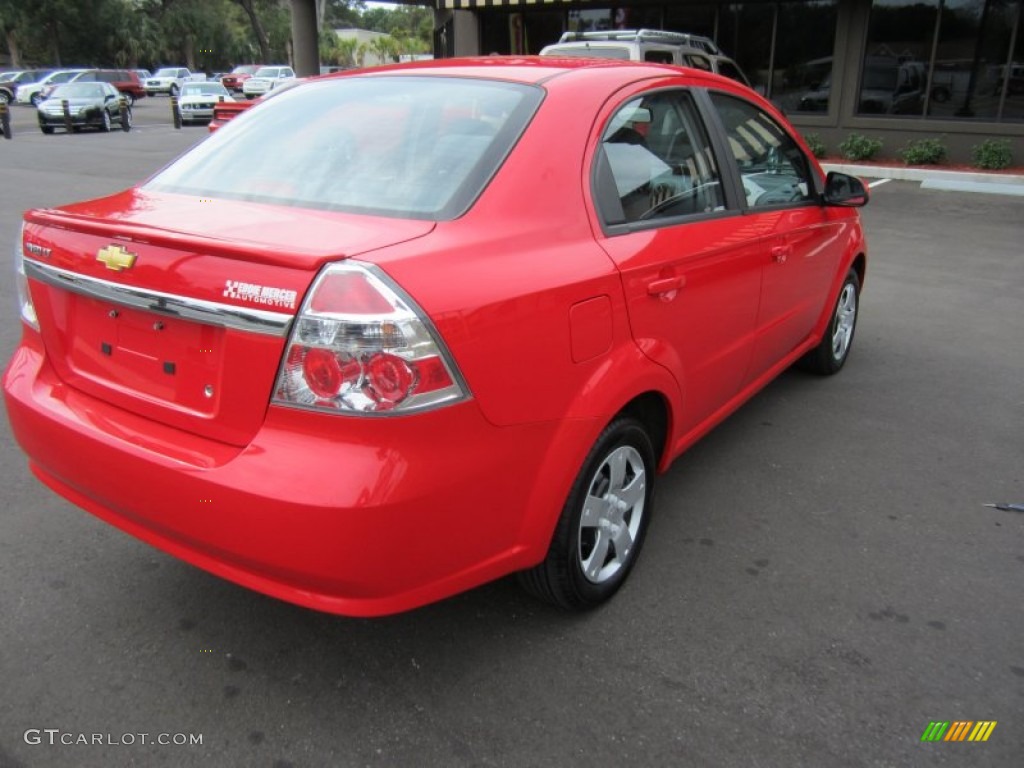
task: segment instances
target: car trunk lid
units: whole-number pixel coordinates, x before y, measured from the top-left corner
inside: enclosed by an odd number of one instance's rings
[[[97,398],[165,424],[234,445],[247,445],[264,419],[291,322],[312,279],[323,264],[422,236],[433,230],[433,222],[389,219],[222,200],[201,200],[180,195],[134,191],[57,210],[36,210],[25,215],[24,251],[41,332],[50,362],[65,383]]]

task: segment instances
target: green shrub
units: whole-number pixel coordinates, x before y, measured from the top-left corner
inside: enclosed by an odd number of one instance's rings
[[[815,158],[821,159],[825,157],[826,153],[826,145],[817,133],[804,134],[804,139]]]
[[[972,162],[975,167],[991,170],[1003,169],[1011,166],[1013,158],[1009,140],[988,139],[972,147]]]
[[[881,150],[883,143],[881,140],[864,136],[860,134],[852,133],[844,141],[839,144],[839,149],[841,154],[845,159],[853,161],[870,160]]]
[[[947,155],[947,149],[939,139],[920,139],[910,141],[898,154],[907,165],[934,165],[943,161]]]

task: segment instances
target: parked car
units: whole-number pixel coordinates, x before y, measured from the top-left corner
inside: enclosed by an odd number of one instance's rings
[[[254,98],[265,94],[287,82],[294,80],[296,76],[291,68],[286,66],[266,66],[260,68],[249,78],[242,83],[243,94],[248,98]]]
[[[72,82],[107,82],[114,86],[127,100],[130,106],[137,100],[146,96],[146,91],[134,70],[100,69],[86,71],[72,80]]]
[[[573,32],[564,33],[558,43],[544,47],[541,51],[542,56],[589,57],[671,64],[690,67],[723,75],[750,87],[750,82],[737,63],[722,52],[714,41],[704,36],[660,30],[641,29],[637,30],[610,30],[579,33]]]
[[[236,66],[230,73],[225,75],[221,78],[221,82],[224,87],[231,91],[241,92],[244,82],[264,65],[247,64]]]
[[[35,69],[31,70],[19,70],[4,73],[0,78],[0,104],[9,104],[15,102],[18,87],[36,82],[50,74],[54,70],[44,69]]]
[[[220,102],[214,105],[213,115],[208,125],[208,130],[212,133],[220,128],[229,121],[233,119],[243,112],[255,105],[258,101],[253,101],[241,100],[243,101]]]
[[[636,561],[651,519],[657,475],[695,441],[794,362],[820,374],[836,374],[850,359],[867,251],[857,212],[868,196],[859,179],[822,171],[797,132],[770,103],[731,79],[672,67],[581,59],[511,58],[481,66],[477,58],[312,79],[266,98],[138,187],[102,199],[26,213],[15,265],[23,335],[3,378],[6,412],[36,476],[58,493],[133,535],[238,584],[317,609],[365,617],[410,609],[515,571],[534,594],[569,608],[593,607],[617,592]]]
[[[901,61],[893,57],[870,56],[865,59],[859,94],[858,112],[865,114],[922,114],[927,75],[924,63],[913,61]],[[800,101],[800,111],[827,111],[831,86],[832,72],[828,73],[817,87],[803,94]],[[948,100],[950,94],[941,86],[935,86],[932,92],[932,98],[941,103]]]
[[[182,123],[189,124],[199,122],[208,122],[213,118],[215,105],[224,102],[234,102],[234,99],[223,85],[218,82],[187,83],[183,85],[179,97],[179,107]]]
[[[104,131],[110,131],[113,124],[120,124],[120,102],[118,90],[106,82],[73,82],[59,85],[49,97],[38,105],[37,112],[40,129],[45,134],[52,134],[56,128],[64,128],[66,124],[63,106],[64,102],[68,102],[73,131],[86,127],[94,127]],[[131,115],[129,107],[127,114],[130,125]]]
[[[38,106],[44,99],[42,91],[49,86],[54,86],[70,82],[73,78],[82,73],[84,69],[73,69],[56,70],[35,82],[25,84],[18,87],[16,94],[17,103],[28,104]]]
[[[164,93],[170,96],[177,96],[182,86],[187,82],[198,82],[205,81],[205,75],[201,73],[193,74],[189,69],[181,67],[168,67],[159,69],[153,76],[145,81],[145,88],[147,95],[153,96],[159,93]]]
[[[132,71],[134,71],[138,77],[141,83],[144,83],[153,76],[149,69],[136,69]]]

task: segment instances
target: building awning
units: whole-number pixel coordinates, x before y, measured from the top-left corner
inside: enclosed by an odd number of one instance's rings
[[[438,0],[438,7],[445,9],[456,9],[499,8],[548,6],[565,5],[571,2],[577,3],[584,2],[589,2],[589,0]]]

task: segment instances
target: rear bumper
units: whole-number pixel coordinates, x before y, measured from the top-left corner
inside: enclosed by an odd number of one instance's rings
[[[263,428],[246,448],[228,446],[144,419],[74,390],[61,382],[29,333],[4,375],[5,400],[14,434],[29,457],[33,472],[53,490],[104,520],[173,555],[251,589],[319,610],[355,616],[385,615],[423,605],[539,562],[572,474],[547,470],[556,433],[560,448],[566,436],[566,422],[498,428],[486,421],[473,401],[414,416],[395,418],[348,418],[270,407]],[[581,446],[590,439],[594,425],[584,421],[569,426]],[[538,502],[550,511],[537,515]]]

